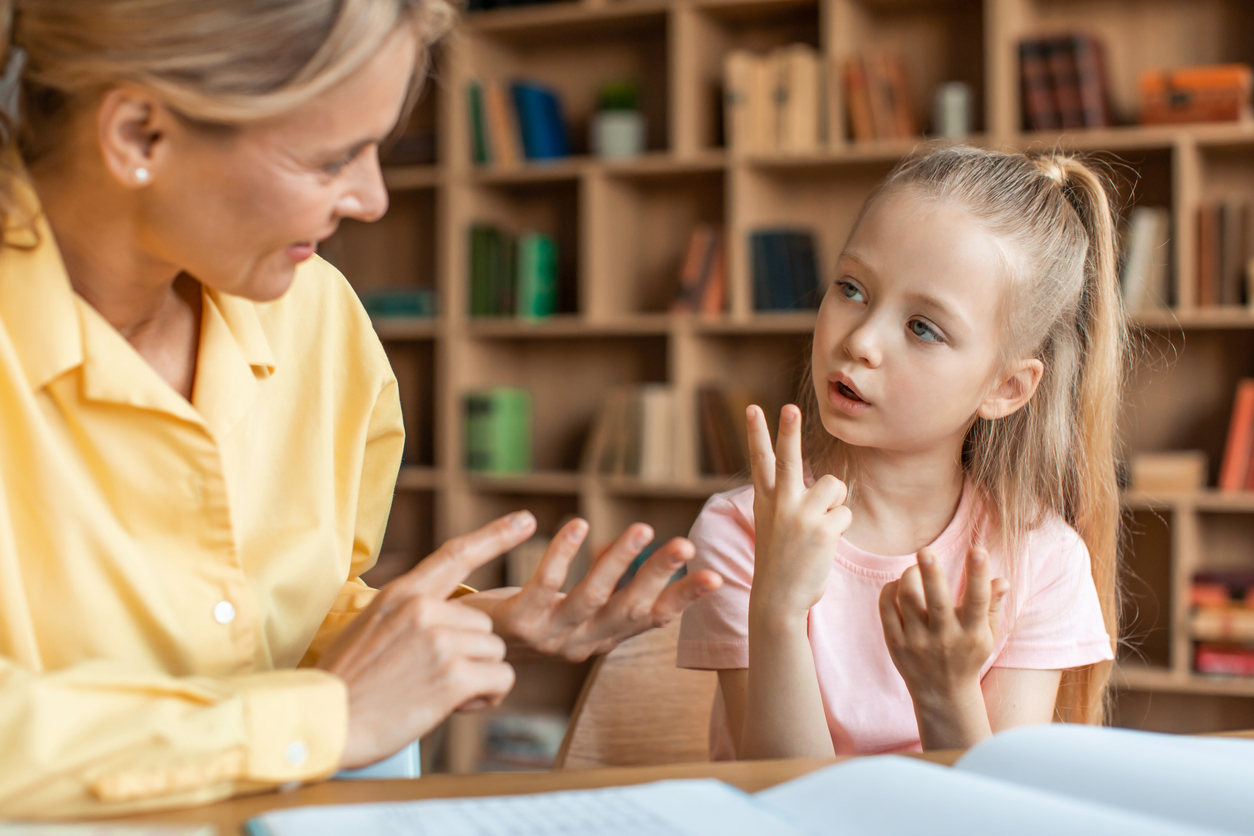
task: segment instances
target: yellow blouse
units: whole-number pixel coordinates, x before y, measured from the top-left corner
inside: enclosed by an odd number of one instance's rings
[[[307,666],[374,593],[358,578],[376,559],[404,446],[397,382],[369,321],[351,288],[336,270],[316,257],[301,265],[289,293],[265,305],[205,290],[197,372],[191,403],[180,397],[94,309],[73,292],[49,228],[41,218],[24,236],[33,249],[0,247],[0,818],[98,815],[210,801],[287,782],[325,777],[336,769],[346,736],[346,691],[340,679]]]

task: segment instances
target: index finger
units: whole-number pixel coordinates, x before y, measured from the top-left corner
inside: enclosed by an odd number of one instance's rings
[[[448,541],[406,574],[392,583],[392,587],[409,594],[423,594],[443,599],[449,596],[470,573],[523,542],[534,532],[536,525],[535,517],[529,511],[520,511],[500,518],[475,531]]]
[[[746,410],[749,456],[755,492],[758,496],[766,496],[774,489],[776,464],[774,452],[764,414],[760,407],[753,405]]]
[[[972,548],[968,554],[966,562],[966,575],[965,588],[959,614],[960,619],[965,629],[974,629],[980,626],[981,622],[988,619],[991,594],[987,554],[983,549]]]
[[[933,552],[927,548],[918,551],[918,565],[927,607],[929,621],[932,628],[937,628],[947,619],[952,618],[953,601],[947,580]]]

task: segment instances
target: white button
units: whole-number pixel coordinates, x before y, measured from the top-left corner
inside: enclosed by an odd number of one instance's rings
[[[224,625],[230,623],[234,618],[236,614],[235,607],[228,601],[224,600],[217,603],[213,609],[213,616],[216,622]]]
[[[303,742],[298,740],[290,743],[287,747],[285,753],[286,760],[292,767],[301,767],[308,759],[308,748]]]

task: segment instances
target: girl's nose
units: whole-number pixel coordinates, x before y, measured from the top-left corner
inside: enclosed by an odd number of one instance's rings
[[[873,368],[878,367],[882,359],[882,354],[879,341],[876,335],[874,322],[868,319],[864,321],[850,333],[844,342],[844,351],[848,357],[863,365]]]

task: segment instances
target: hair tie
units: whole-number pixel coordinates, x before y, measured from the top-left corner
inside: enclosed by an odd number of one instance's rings
[[[6,146],[12,138],[10,132],[15,130],[20,120],[20,107],[21,77],[27,62],[27,52],[19,46],[13,45],[8,50],[8,58],[0,79],[0,112],[6,117],[0,124],[0,139]]]

